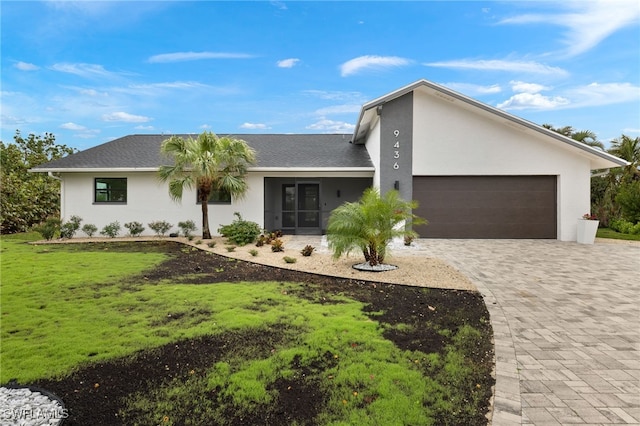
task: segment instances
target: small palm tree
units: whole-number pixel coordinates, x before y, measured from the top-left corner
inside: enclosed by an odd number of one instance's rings
[[[620,138],[614,139],[611,143],[610,153],[619,157],[629,162],[629,165],[624,167],[622,170],[622,181],[630,181],[640,179],[640,137],[632,138],[623,134]]]
[[[333,257],[337,258],[354,250],[361,250],[366,260],[372,267],[383,263],[385,258],[388,244],[395,238],[401,238],[407,236],[414,237],[418,234],[410,229],[410,225],[426,224],[426,220],[417,217],[411,211],[417,207],[417,201],[404,201],[396,190],[391,190],[382,197],[377,189],[368,188],[358,202],[345,203],[333,211],[329,219],[327,230],[327,238],[329,247],[333,252]]]
[[[210,239],[211,235],[208,220],[208,200],[212,191],[217,190],[227,191],[233,197],[242,197],[248,189],[246,178],[248,167],[255,162],[256,156],[255,152],[245,141],[228,137],[219,137],[211,132],[204,132],[195,139],[173,136],[162,143],[161,152],[173,158],[175,164],[160,166],[159,175],[162,182],[169,182],[169,194],[175,201],[180,201],[185,188],[196,188],[198,192],[198,199],[202,207],[202,227],[204,239]]]

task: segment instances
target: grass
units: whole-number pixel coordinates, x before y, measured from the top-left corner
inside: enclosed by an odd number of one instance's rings
[[[209,424],[221,424],[230,410],[236,413],[269,413],[278,397],[277,388],[289,383],[302,388],[293,391],[316,392],[324,407],[314,420],[319,424],[346,425],[405,424],[432,425],[438,415],[462,409],[473,415],[482,392],[474,392],[486,371],[477,371],[467,358],[481,337],[479,332],[467,324],[453,332],[452,342],[442,354],[401,350],[382,336],[386,329],[364,312],[362,303],[344,296],[317,295],[322,301],[297,296],[302,284],[276,282],[203,285],[175,284],[171,282],[146,283],[140,274],[166,259],[165,253],[95,249],[73,245],[30,245],[25,243],[36,238],[32,233],[2,237],[2,256],[0,384],[15,378],[22,383],[44,378],[62,377],[93,362],[132,356],[139,350],[155,348],[183,339],[250,330],[258,334],[281,329],[280,337],[267,345],[249,341],[203,372],[192,372],[152,390],[130,395],[119,414],[126,422],[169,425],[179,418],[208,419]]]
[[[596,235],[599,238],[605,238],[614,239],[627,240],[640,241],[640,234],[636,235],[632,234],[624,234],[613,230],[609,228],[599,228]]]

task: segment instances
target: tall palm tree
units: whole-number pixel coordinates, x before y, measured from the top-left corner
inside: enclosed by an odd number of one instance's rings
[[[612,139],[610,151],[608,152],[631,163],[623,168],[622,179],[625,180],[631,180],[640,179],[640,137],[632,138],[623,134],[621,137],[613,140]]]
[[[401,198],[398,191],[394,190],[389,191],[382,197],[376,188],[368,188],[358,202],[345,203],[334,210],[329,219],[327,230],[327,237],[329,248],[333,250],[333,255],[335,259],[354,250],[361,250],[367,262],[372,266],[382,264],[386,255],[387,246],[393,238],[418,235],[410,227],[402,226],[408,222],[415,225],[427,223],[426,221],[412,214],[412,209],[417,208],[417,201],[406,201]]]
[[[204,132],[195,139],[173,136],[163,142],[160,151],[174,160],[174,164],[161,166],[158,173],[162,182],[169,182],[169,194],[176,202],[181,200],[185,188],[189,189],[196,188],[198,192],[198,200],[201,204],[202,210],[202,221],[203,239],[211,239],[208,218],[208,202],[211,192],[215,190],[227,191],[233,197],[242,197],[248,189],[246,178],[248,167],[256,161],[256,153],[245,141],[228,137],[219,137],[211,132]]]

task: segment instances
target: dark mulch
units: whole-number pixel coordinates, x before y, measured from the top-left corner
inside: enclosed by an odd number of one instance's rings
[[[493,362],[493,350],[490,344],[492,331],[488,320],[489,316],[481,296],[476,292],[423,288],[322,276],[234,260],[174,243],[155,243],[129,244],[112,243],[104,247],[96,245],[88,249],[131,250],[135,245],[140,250],[156,250],[168,252],[171,257],[159,266],[132,281],[157,282],[164,279],[182,283],[207,283],[251,281],[275,281],[309,283],[300,290],[299,296],[317,299],[317,291],[325,291],[329,300],[332,295],[342,294],[366,303],[366,312],[376,312],[375,320],[383,323],[411,325],[399,331],[390,328],[385,337],[403,349],[422,351],[426,353],[437,352],[449,341],[433,329],[455,329],[466,323],[478,328],[487,336],[486,343],[476,350],[474,362],[484,364]],[[64,425],[111,425],[126,424],[117,414],[124,398],[131,394],[153,388],[176,378],[185,378],[194,371],[205,371],[232,350],[252,342],[252,347],[260,347],[267,351],[284,338],[282,331],[274,328],[267,331],[230,332],[222,335],[208,336],[176,342],[122,359],[90,364],[59,380],[42,380],[33,384],[50,391],[63,400],[70,415]],[[295,382],[280,380],[273,384],[280,392],[280,398],[269,417],[252,419],[229,416],[229,425],[266,424],[270,425],[311,424],[323,402],[323,396],[306,381]],[[485,399],[487,410],[494,381],[491,377],[483,377],[482,388],[486,390]],[[487,424],[481,412],[479,417],[472,424]],[[293,393],[286,391],[292,387],[299,389],[307,387],[306,391]]]

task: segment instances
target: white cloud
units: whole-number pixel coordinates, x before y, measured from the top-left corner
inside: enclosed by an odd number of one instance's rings
[[[264,130],[272,128],[263,123],[252,123],[246,122],[239,126],[239,127],[243,129],[256,130]]]
[[[68,122],[61,125],[60,128],[66,129],[69,130],[76,130],[74,131],[86,130],[86,127],[72,122]]]
[[[135,126],[134,129],[139,130],[144,130],[148,131],[156,129],[153,127],[155,126],[148,125],[150,126],[139,125],[137,126]]]
[[[640,128],[624,128],[623,130],[623,134],[640,134]]]
[[[568,75],[567,71],[561,68],[546,65],[533,61],[488,60],[469,60],[463,59],[461,60],[456,60],[425,63],[425,66],[446,68],[475,70],[486,71],[498,71],[513,72],[564,76]]]
[[[138,123],[151,121],[152,119],[148,117],[137,115],[130,114],[125,112],[113,112],[115,113],[105,114],[102,117],[103,121],[114,122],[120,121],[123,122]]]
[[[104,69],[102,65],[82,63],[73,64],[71,63],[58,63],[51,66],[51,69],[55,71],[77,75],[83,77],[111,77],[117,74]]]
[[[592,83],[588,85],[576,87],[568,90],[567,95],[574,99],[575,105],[579,107],[588,106],[599,106],[630,102],[640,102],[640,86],[634,85],[630,83]]]
[[[527,109],[538,110],[544,110],[554,109],[567,105],[571,102],[567,99],[559,96],[551,97],[542,95],[538,93],[519,93],[514,95],[504,102],[497,105],[497,108],[508,110],[523,110]]]
[[[640,8],[636,1],[596,0],[592,1],[579,1],[565,2],[564,6],[571,8],[567,13],[551,14],[531,14],[521,15],[502,20],[500,24],[523,24],[538,23],[559,25],[567,28],[563,40],[567,47],[566,52],[569,56],[575,56],[590,50],[616,31],[636,23],[640,20]]]
[[[198,127],[201,129],[207,130],[212,128],[212,126],[208,124],[204,124]]]
[[[365,56],[361,56],[350,60],[344,63],[340,66],[341,74],[343,77],[355,74],[363,70],[370,69],[383,69],[410,65],[411,61],[405,58],[394,56],[373,56],[367,55]]]
[[[359,92],[330,91],[322,90],[306,90],[302,92],[304,93],[321,99],[337,101],[355,101],[361,103],[365,102],[366,100],[363,95]]]
[[[220,52],[210,52],[206,51],[202,52],[190,52],[178,52],[154,55],[149,58],[147,62],[154,63],[158,63],[177,62],[198,60],[211,59],[245,59],[254,57],[251,55],[242,53]]]
[[[531,93],[531,94],[540,92],[546,90],[550,90],[550,88],[536,83],[528,83],[520,81],[510,81],[510,84],[513,91],[517,93]]]
[[[355,125],[349,123],[338,121],[329,120],[325,118],[322,118],[315,123],[314,123],[306,127],[306,129],[317,131],[324,133],[349,133],[354,131]]]
[[[291,68],[295,66],[299,61],[300,63],[300,59],[296,58],[289,58],[287,59],[281,60],[277,62],[277,66],[281,68]]]
[[[442,85],[450,88],[464,94],[469,96],[476,95],[484,95],[489,94],[500,93],[502,89],[499,84],[495,84],[490,86],[486,86],[467,83],[451,82],[453,83],[443,83]]]
[[[14,67],[22,71],[34,71],[39,69],[39,67],[31,63],[28,63],[20,61],[15,64],[14,63]]]

